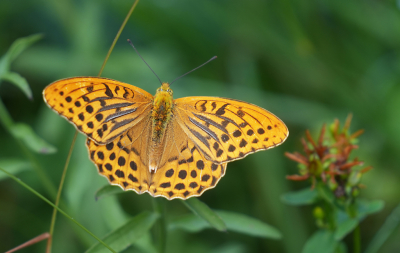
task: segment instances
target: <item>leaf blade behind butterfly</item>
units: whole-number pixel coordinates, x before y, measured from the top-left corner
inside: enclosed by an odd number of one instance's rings
[[[138,215],[137,215],[120,227],[116,229],[109,234],[104,238],[104,242],[116,251],[120,252],[130,246],[136,241],[148,232],[150,228],[154,225],[155,221],[160,217],[157,213],[144,212]],[[85,252],[88,253],[105,253],[110,251],[99,243],[96,243]]]
[[[184,205],[195,214],[197,215],[206,221],[214,228],[219,231],[224,231],[228,230],[223,220],[213,211],[203,202],[202,202],[196,198],[191,198],[184,201],[183,200]]]

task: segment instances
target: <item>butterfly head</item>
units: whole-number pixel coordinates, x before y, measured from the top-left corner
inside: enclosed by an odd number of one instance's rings
[[[163,97],[169,97],[169,95],[172,99],[173,93],[172,89],[170,89],[170,84],[166,82],[163,82],[160,88],[157,89],[156,94],[155,96],[158,97],[156,96]]]
[[[165,82],[162,84],[160,88],[158,88],[154,97],[154,104],[155,111],[162,110],[158,113],[164,113],[161,111],[164,111],[164,109],[167,114],[172,107],[173,99],[173,92],[171,88],[170,90],[170,84]]]
[[[171,89],[170,88],[170,84],[166,82],[163,82],[160,88],[157,89],[157,92],[167,92],[171,94],[172,95],[173,93]]]

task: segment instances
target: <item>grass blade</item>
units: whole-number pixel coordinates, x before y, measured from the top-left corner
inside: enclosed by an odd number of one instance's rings
[[[10,130],[12,134],[15,138],[20,139],[24,144],[27,147],[31,150],[37,152],[35,153],[47,154],[51,154],[56,152],[57,151],[55,147],[51,145],[46,142],[35,133],[30,126],[22,123],[15,123]]]
[[[208,222],[211,226],[219,231],[226,231],[226,226],[223,220],[213,211],[203,202],[202,202],[197,198],[191,198],[184,201],[182,201],[186,207],[194,213]]]
[[[139,239],[149,231],[159,217],[157,213],[144,212],[136,216],[120,227],[113,231],[104,238],[104,242],[109,245],[118,252],[120,252],[132,245],[135,241]],[[105,248],[99,243],[97,243],[87,250],[86,253],[98,253],[107,252]]]
[[[9,158],[11,159],[0,159],[0,166],[1,168],[5,168],[8,172],[15,175],[16,174],[20,172],[31,168],[32,167],[30,163],[26,161],[24,161],[20,159],[15,159]],[[5,178],[7,178],[7,175],[2,173],[0,175],[0,181]]]
[[[28,98],[28,99],[33,100],[33,97],[32,92],[28,83],[26,79],[17,73],[13,72],[7,72],[3,74],[2,79],[11,83],[18,87]]]
[[[385,242],[394,231],[398,228],[400,220],[400,203],[392,212],[387,218],[383,225],[382,226],[378,231],[368,246],[365,252],[366,253],[375,253],[379,252],[379,250]]]
[[[56,209],[67,218],[76,224],[100,243],[111,251],[111,252],[116,253],[116,252],[86,228],[77,221],[62,210],[56,206],[50,201],[32,188],[23,182],[18,178],[6,171],[2,168],[0,168],[0,170],[7,174],[10,177],[19,184],[31,192]]]
[[[318,196],[318,192],[315,190],[310,189],[310,187],[294,192],[289,192],[282,195],[281,198],[282,202],[283,202],[289,205],[299,206],[302,205],[308,205],[313,203],[317,200]]]
[[[280,239],[281,235],[279,231],[273,227],[261,221],[247,216],[239,213],[230,212],[226,211],[214,211],[225,223],[228,231],[232,231],[252,236],[259,237],[274,239]],[[193,232],[198,232],[211,227],[209,223],[197,216],[193,214],[189,214],[184,216],[177,219],[170,224],[169,229],[182,229],[186,231]]]
[[[95,193],[95,199],[96,201],[104,197],[121,193],[125,193],[124,192],[119,186],[111,185],[106,185],[102,187]]]

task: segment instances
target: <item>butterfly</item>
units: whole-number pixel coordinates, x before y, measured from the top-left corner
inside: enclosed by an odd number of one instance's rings
[[[188,97],[173,99],[173,92],[168,83],[163,83],[154,96],[144,90],[129,84],[106,78],[94,77],[76,77],[59,80],[44,88],[43,97],[49,107],[65,118],[87,137],[86,143],[91,161],[96,165],[99,173],[108,179],[110,184],[119,186],[125,190],[133,190],[140,194],[147,192],[154,197],[162,196],[168,199],[185,199],[195,196],[200,196],[204,191],[215,187],[218,182],[225,174],[228,162],[243,158],[249,154],[274,147],[284,142],[288,135],[288,128],[278,117],[266,110],[255,105],[237,100],[218,97]]]

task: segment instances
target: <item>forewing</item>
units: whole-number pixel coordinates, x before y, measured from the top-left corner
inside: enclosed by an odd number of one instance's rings
[[[251,153],[261,150],[265,150],[276,146],[284,142],[288,135],[288,130],[286,126],[278,117],[266,110],[255,105],[241,101],[230,99],[215,97],[188,97],[175,100],[174,116],[184,131],[204,155],[206,159],[216,163],[223,163],[242,158]]]
[[[99,145],[88,138],[87,141],[87,145],[91,159],[96,165],[100,174],[106,177],[111,184],[120,186],[123,190],[133,190],[140,194],[148,191],[149,174],[148,165],[148,150],[150,133],[151,129],[149,116],[139,122],[139,123],[122,135],[106,145]]]
[[[149,93],[137,87],[111,79],[94,77],[76,77],[60,80],[55,82],[46,87],[43,92],[43,96],[46,103],[54,110],[74,125],[80,131],[93,140],[98,144],[107,144],[132,127],[142,120],[151,110],[151,103],[153,96]]]
[[[177,122],[173,119],[168,127],[166,131],[166,143],[165,148],[160,159],[160,164],[156,173],[152,175],[149,192],[154,196],[162,196],[168,199],[172,199],[176,198],[185,199],[195,196],[200,196],[206,190],[215,187],[222,176],[224,176],[227,164],[216,164],[206,159],[202,153],[188,137]]]

